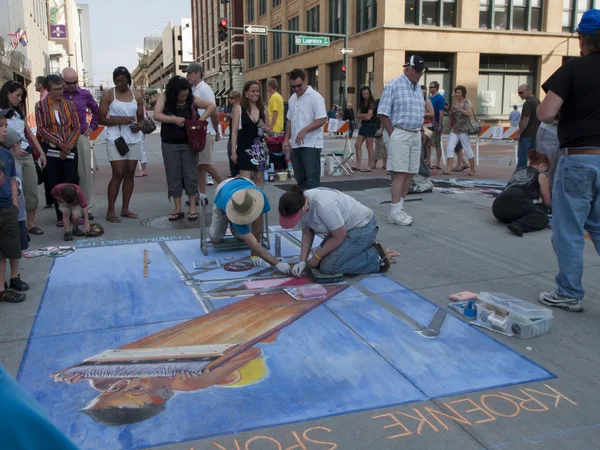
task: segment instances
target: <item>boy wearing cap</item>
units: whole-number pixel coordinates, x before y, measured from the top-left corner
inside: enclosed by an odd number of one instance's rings
[[[17,303],[25,300],[25,295],[12,289],[5,287],[6,277],[6,259],[18,261],[21,257],[21,251],[18,221],[19,217],[18,200],[18,185],[16,167],[13,155],[3,146],[8,134],[7,121],[13,114],[13,110],[3,109],[0,113],[0,290],[0,301],[5,301],[11,303]]]
[[[547,95],[537,109],[538,119],[546,123],[552,123],[559,112],[558,137],[562,154],[554,176],[552,203],[553,213],[552,242],[557,258],[559,271],[555,279],[556,291],[542,292],[538,299],[544,305],[557,307],[576,312],[583,311],[582,302],[584,295],[582,283],[583,266],[584,230],[588,233],[600,255],[600,126],[600,90],[597,85],[600,78],[600,9],[593,9],[585,12],[577,29],[582,57],[567,60],[542,86]]]
[[[52,195],[57,201],[59,209],[63,216],[63,223],[65,232],[64,237],[64,241],[73,241],[73,236],[84,237],[89,231],[89,216],[87,199],[79,186],[74,184],[64,183],[55,186],[52,190]],[[78,226],[82,218],[84,222],[84,231],[81,231]],[[73,231],[71,231],[71,222],[73,225]]]
[[[257,256],[264,260],[281,272],[287,274],[292,273],[289,263],[281,262],[267,251],[259,242],[262,229],[262,221],[261,216],[270,210],[270,205],[264,192],[248,179],[238,176],[239,177],[226,179],[217,186],[214,202],[212,220],[209,233],[213,244],[219,244],[225,235],[229,222],[231,226],[231,231],[248,245],[253,256]]]
[[[419,81],[427,67],[420,56],[413,55],[404,66],[404,73],[387,84],[380,100],[378,113],[385,131],[383,137],[388,150],[387,170],[392,173],[392,201],[390,214],[388,219],[389,223],[407,226],[412,224],[413,218],[403,211],[404,200],[409,190],[414,174],[418,173],[421,157],[421,128],[424,121],[425,100],[420,86]]]

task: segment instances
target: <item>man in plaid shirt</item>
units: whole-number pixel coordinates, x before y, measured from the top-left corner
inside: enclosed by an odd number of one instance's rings
[[[392,173],[392,200],[389,223],[407,226],[412,224],[413,218],[403,211],[404,200],[409,190],[413,175],[418,172],[421,155],[421,137],[420,132],[424,119],[425,102],[419,81],[426,68],[423,59],[415,54],[404,66],[404,73],[386,85],[379,104],[378,113],[385,131],[383,136],[388,152],[388,159],[387,170]]]

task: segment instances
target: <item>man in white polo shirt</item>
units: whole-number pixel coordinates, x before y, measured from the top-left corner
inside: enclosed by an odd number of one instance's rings
[[[323,146],[323,128],[327,121],[327,113],[324,98],[311,87],[306,84],[306,73],[300,69],[294,69],[289,76],[291,90],[294,94],[290,96],[284,147],[292,152],[292,160],[295,178],[299,186],[303,191],[320,186],[320,157]]]
[[[205,184],[212,185],[213,183],[212,179],[216,180],[217,184],[223,181],[222,176],[212,164],[212,155],[215,141],[219,141],[220,137],[218,130],[219,120],[218,112],[216,109],[208,123],[208,133],[204,150],[199,153],[198,168],[199,197],[206,198],[206,191]],[[184,71],[188,80],[192,86],[192,92],[194,96],[202,98],[216,104],[214,93],[210,87],[203,79],[203,68],[201,64],[197,63],[191,63]],[[198,115],[205,113],[203,109],[198,109]]]
[[[414,174],[418,173],[421,156],[421,127],[424,121],[425,100],[419,84],[419,80],[426,69],[424,60],[415,54],[404,66],[404,73],[385,86],[378,108],[378,113],[385,131],[383,137],[388,150],[388,157],[387,170],[392,173],[392,201],[389,222],[400,225],[412,225],[413,218],[403,211],[404,200],[409,190]]]

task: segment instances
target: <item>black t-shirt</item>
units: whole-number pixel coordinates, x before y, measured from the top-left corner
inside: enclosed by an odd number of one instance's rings
[[[598,84],[600,77],[600,53],[593,53],[585,56],[570,59],[563,64],[542,86],[545,92],[551,91],[565,101],[560,110],[560,117],[558,127],[558,136],[561,148],[579,148],[600,147],[600,91]]]
[[[532,200],[537,200],[540,196],[539,171],[533,167],[527,166],[528,167],[521,168],[515,171],[501,195],[503,196],[518,197],[523,197]]]
[[[537,117],[537,107],[540,103],[539,99],[534,96],[530,96],[525,102],[522,109],[522,117],[529,117],[529,121],[527,127],[522,131],[521,137],[535,137],[540,124],[540,122]]]
[[[187,144],[188,140],[185,127],[181,127],[178,125],[170,123],[164,123],[161,127],[161,141],[166,143],[175,144]],[[182,117],[189,120],[192,119],[192,110],[191,105],[188,105],[178,108],[172,113],[165,105],[164,114],[173,116]]]
[[[361,121],[361,125],[366,124],[364,125],[373,123],[377,113],[376,114],[375,105],[372,103],[369,104],[360,108],[360,113],[363,114],[367,114],[369,110],[373,110],[373,114],[370,120],[363,119]]]

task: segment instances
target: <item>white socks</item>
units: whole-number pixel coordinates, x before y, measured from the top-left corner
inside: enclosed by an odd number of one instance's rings
[[[393,216],[399,212],[403,210],[404,200],[404,198],[402,198],[399,202],[395,204],[393,202],[391,205],[391,216]]]

